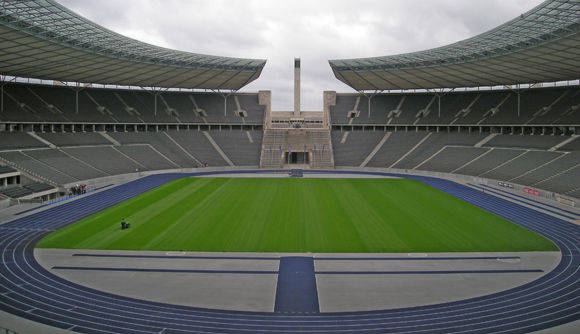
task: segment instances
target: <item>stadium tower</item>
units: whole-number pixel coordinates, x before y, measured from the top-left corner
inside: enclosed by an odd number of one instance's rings
[[[300,58],[295,58],[294,61],[294,114],[295,118],[300,116],[301,106],[301,91],[300,93],[301,85],[300,79],[301,71],[301,62]]]
[[[272,112],[268,106],[266,112],[260,164],[261,168],[301,168],[305,169],[316,168],[334,168],[332,149],[330,138],[330,123],[328,119],[328,112],[320,111],[301,111],[301,96],[301,58],[294,58],[294,111],[280,111]]]

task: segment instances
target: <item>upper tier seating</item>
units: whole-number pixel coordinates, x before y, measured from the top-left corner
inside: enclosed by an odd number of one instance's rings
[[[518,91],[512,90],[449,92],[442,93],[438,96],[432,93],[404,93],[380,94],[371,98],[371,110],[369,116],[368,107],[368,97],[363,95],[347,94],[337,94],[336,105],[330,108],[332,124],[385,124],[394,125],[398,124],[415,125],[478,124],[485,125],[508,124],[580,124],[580,87],[576,86],[568,87],[554,87],[522,89],[519,95],[520,112],[518,116]],[[358,117],[348,118],[353,110],[358,112]]]
[[[157,92],[157,97],[154,92],[142,90],[104,89],[84,87],[78,91],[78,109],[75,103],[77,97],[75,90],[69,87],[12,83],[4,85],[4,111],[0,113],[0,121],[83,123],[85,122],[100,123],[198,123],[263,124],[265,107],[258,105],[258,93],[242,93],[226,95],[226,108],[224,112],[224,96],[216,93],[184,92]],[[245,111],[246,117],[240,117],[238,111],[238,102],[240,108]],[[202,113],[195,112],[198,108]]]

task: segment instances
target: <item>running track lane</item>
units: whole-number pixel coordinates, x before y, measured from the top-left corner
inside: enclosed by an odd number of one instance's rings
[[[580,227],[553,217],[450,181],[427,177],[399,175],[375,172],[347,172],[353,174],[397,176],[415,179],[546,236],[558,246],[562,254],[561,261],[554,270],[534,281],[512,289],[490,295],[453,302],[419,307],[359,312],[325,313],[303,315],[215,310],[166,304],[124,297],[96,290],[73,283],[51,274],[36,262],[33,255],[34,246],[43,237],[52,231],[180,177],[232,173],[266,173],[275,171],[260,170],[256,171],[234,171],[153,175],[0,225],[0,309],[18,316],[49,325],[83,333],[340,333],[524,333],[551,327],[580,319],[580,282],[579,278],[580,256]],[[348,173],[344,171],[313,171],[320,173]]]

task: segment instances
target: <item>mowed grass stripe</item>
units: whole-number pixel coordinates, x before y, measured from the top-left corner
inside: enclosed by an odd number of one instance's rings
[[[125,250],[156,250],[262,252],[436,252],[539,251],[558,250],[551,242],[535,233],[415,180],[403,179],[343,179],[249,178],[183,178],[164,185],[48,235],[37,246],[47,248],[63,248]],[[130,229],[121,231],[119,222],[123,217],[132,224]]]

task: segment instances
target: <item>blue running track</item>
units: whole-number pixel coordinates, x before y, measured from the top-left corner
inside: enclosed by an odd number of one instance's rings
[[[579,249],[580,227],[565,221],[447,180],[415,176],[401,176],[415,179],[543,235],[553,241],[559,248],[562,254],[560,262],[554,270],[534,281],[512,289],[485,296],[447,303],[417,307],[359,312],[295,314],[227,311],[165,304],[120,296],[96,290],[73,283],[52,274],[37,263],[33,255],[35,244],[48,233],[175,179],[186,176],[232,173],[227,171],[190,174],[167,174],[153,175],[70,202],[0,225],[0,309],[18,316],[45,324],[82,333],[334,333],[525,333],[555,326],[580,319],[580,256]],[[401,175],[373,172],[355,172],[360,174],[397,176]],[[256,171],[237,171],[241,173],[261,173],[274,171],[260,170]],[[317,171],[323,173],[356,173],[341,171]]]
[[[294,256],[290,257],[282,257],[280,260],[275,302],[274,311],[285,313],[292,312],[315,313],[319,313],[319,307],[314,264],[314,259],[311,257],[303,257]]]

